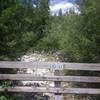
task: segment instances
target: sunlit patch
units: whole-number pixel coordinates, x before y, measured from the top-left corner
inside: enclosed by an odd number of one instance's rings
[[[58,15],[59,13],[60,8],[61,9],[63,14],[65,14],[65,13],[70,11],[70,9],[74,11],[75,13],[79,13],[78,7],[79,6],[75,4],[75,0],[51,0],[50,5],[50,11],[51,15],[56,15],[54,14]],[[72,1],[74,2],[71,2]]]

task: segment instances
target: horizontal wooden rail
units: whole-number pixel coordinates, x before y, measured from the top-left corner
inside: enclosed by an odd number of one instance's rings
[[[70,82],[81,82],[96,83],[100,83],[100,77],[96,77],[92,76],[93,77],[85,76],[35,76],[31,74],[0,74],[0,80],[13,80],[28,81],[55,81]]]
[[[30,92],[47,93],[66,94],[64,93],[69,94],[100,94],[100,89],[92,88],[69,88],[61,87],[59,84],[59,87],[56,87],[57,83],[62,82],[78,82],[95,83],[100,83],[100,77],[92,76],[59,76],[58,77],[59,73],[57,74],[56,72],[61,72],[58,70],[65,70],[63,69],[72,70],[79,70],[96,71],[100,71],[100,64],[98,63],[99,64],[91,63],[67,63],[51,62],[29,62],[13,61],[0,61],[0,68],[16,68],[23,69],[21,68],[38,69],[48,69],[55,70],[56,75],[58,76],[35,76],[31,74],[0,74],[0,80],[11,80],[28,81],[51,81],[56,83],[55,87],[36,87],[32,86],[28,87],[22,86],[18,87],[20,86],[12,87],[0,87],[0,92]]]
[[[25,68],[38,69],[36,68],[42,69],[46,69],[61,70],[67,69],[70,70],[83,70],[96,71],[100,71],[100,64],[86,63],[66,63],[52,62],[28,62],[14,61],[0,61],[0,68]]]
[[[33,92],[44,93],[56,93],[67,94],[65,93],[70,94],[100,94],[100,89],[88,88],[52,88],[38,87],[3,87],[5,88],[0,87],[0,92],[17,92],[15,93],[20,92],[31,92],[35,93]]]

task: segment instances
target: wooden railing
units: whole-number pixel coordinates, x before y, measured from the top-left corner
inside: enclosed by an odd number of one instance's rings
[[[94,83],[100,83],[100,77],[98,76],[59,76],[59,73],[60,71],[65,69],[70,70],[75,70],[92,71],[99,71],[100,73],[100,64],[86,63],[65,63],[49,62],[28,62],[12,61],[0,61],[0,68],[16,68],[20,69],[24,68],[37,69],[48,69],[55,70],[55,76],[35,76],[31,74],[0,74],[0,80],[14,80],[31,81],[54,81],[55,83],[55,87],[47,87],[49,88],[43,87],[27,87],[23,86],[7,87],[0,87],[0,92],[30,92],[47,93],[55,93],[56,95],[61,94],[66,94],[64,93],[73,94],[100,94],[100,89],[96,88],[66,88],[62,86],[61,87],[61,82],[77,82]]]

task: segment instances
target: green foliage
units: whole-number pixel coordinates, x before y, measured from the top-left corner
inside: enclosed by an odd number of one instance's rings
[[[31,1],[28,6],[21,4],[20,3],[21,0],[5,0],[5,3],[4,0],[0,0],[0,60],[16,60],[17,57],[22,56],[20,55],[24,53],[22,52],[27,52],[28,50],[33,49],[38,42],[43,38],[48,30],[49,16],[49,9],[48,0],[41,0],[40,4],[36,7],[33,7]],[[0,93],[0,100],[18,100],[18,98],[14,95],[6,93]],[[0,86],[4,87],[16,85],[17,84],[16,80],[15,82],[10,81],[6,80],[8,81],[0,81]],[[16,73],[16,70],[8,69],[1,69],[0,72],[1,73],[3,74],[8,73]],[[11,1],[13,2],[10,2]]]
[[[65,53],[68,57],[70,54],[70,58],[71,56],[75,62],[77,59],[77,61],[81,59],[82,55],[81,54],[80,48],[81,49],[84,44],[85,47],[85,45],[88,41],[84,36],[79,33],[80,28],[78,27],[81,26],[79,22],[81,21],[80,17],[75,14],[69,14],[71,15],[61,16],[57,16],[51,17],[51,22],[52,20],[50,31],[49,29],[49,33],[47,33],[47,35],[42,39],[38,45],[37,49],[38,48],[40,48],[40,50],[42,49],[46,51],[53,52],[59,51]]]
[[[51,26],[49,30],[49,31],[44,38],[42,38],[36,48],[37,48],[40,50],[42,50],[54,52],[58,51],[62,52],[66,54],[66,56],[71,57],[71,61],[78,62],[100,62],[100,33],[100,20],[100,2],[97,0],[81,0],[80,3],[81,13],[82,14],[78,15],[74,13],[70,12],[71,13],[66,15],[60,16],[52,16],[51,19]]]
[[[0,100],[6,100],[8,99],[4,96],[2,96],[1,95]]]
[[[38,0],[36,3],[36,7],[32,7],[32,0],[27,4],[27,2],[25,5],[18,3],[21,1],[19,0],[14,0],[10,3],[9,0],[0,0],[0,60],[15,60],[16,56],[21,56],[21,53],[30,50],[37,50],[41,51],[43,50],[47,52],[61,52],[66,55],[65,56],[71,59],[66,61],[81,62],[100,62],[100,11],[100,1],[98,0],[77,0],[77,4],[79,4],[81,13],[80,15],[75,14],[72,10],[70,13],[65,15],[62,15],[62,11],[60,9],[59,14],[61,16],[49,16],[49,4],[48,0]],[[0,84],[3,86],[8,86],[14,84],[10,81],[5,81]],[[0,96],[0,100],[13,100],[8,95],[6,96]],[[0,72],[4,73],[7,72],[11,73],[15,73],[16,71],[7,69],[6,72],[3,68]],[[14,2],[17,1],[19,2]]]
[[[17,97],[15,96],[17,95],[14,95],[10,94],[10,96],[6,94],[7,95],[3,96],[4,95],[3,93],[1,97],[0,95],[0,100],[21,100]]]
[[[100,8],[99,4],[100,6],[100,1],[96,0],[87,0],[83,5],[82,9],[81,7],[82,15],[81,13],[82,18],[82,22],[81,22],[82,24],[81,33],[85,35],[83,36],[90,41],[84,51],[86,56],[87,56],[87,61],[90,59],[91,62],[100,62],[100,55],[99,57],[100,51],[100,44],[99,46],[100,42],[100,20],[99,22],[100,16]]]
[[[22,5],[18,5],[12,6],[3,11],[1,16],[0,19],[0,32],[1,30],[0,39],[0,43],[1,44],[0,51],[2,56],[2,54],[9,55],[13,55],[15,52],[15,54],[19,52],[24,52],[28,50],[34,46],[45,34],[47,30],[48,26],[48,21],[49,17],[48,8],[47,1],[45,0],[45,2],[43,1],[41,1],[40,6],[38,9],[36,6],[36,8],[29,6],[31,7],[27,7]],[[45,8],[46,6],[47,8]]]

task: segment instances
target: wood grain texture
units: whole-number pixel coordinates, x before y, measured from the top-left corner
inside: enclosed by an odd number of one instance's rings
[[[100,89],[88,88],[51,88],[47,87],[49,88],[41,87],[6,87],[4,88],[0,87],[0,92],[17,92],[15,93],[20,92],[31,92],[35,93],[33,92],[44,93],[55,93],[68,94],[100,94]]]
[[[13,80],[28,81],[56,81],[60,82],[58,81],[65,82],[81,82],[96,83],[100,83],[100,77],[96,77],[92,76],[91,77],[87,76],[35,76],[31,74],[0,74],[0,80]]]
[[[87,63],[66,63],[52,62],[27,62],[13,61],[0,61],[0,68],[25,68],[38,69],[36,68],[41,69],[47,69],[58,70],[62,70],[66,69],[71,70],[83,70],[96,71],[100,71],[100,64],[98,63],[99,64]]]

